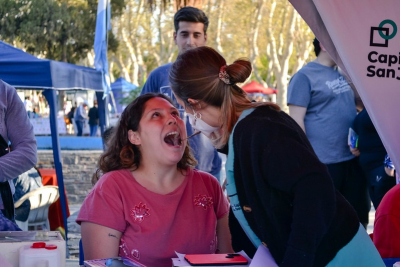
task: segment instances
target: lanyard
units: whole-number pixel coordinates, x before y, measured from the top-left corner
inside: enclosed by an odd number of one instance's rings
[[[234,172],[234,156],[233,139],[234,131],[238,122],[254,111],[254,108],[243,111],[232,131],[229,138],[229,150],[225,167],[226,171],[227,182],[226,187],[230,201],[231,207],[234,214],[242,228],[248,237],[256,248],[261,245],[261,241],[253,231],[249,225],[243,213],[238,197],[235,183]]]

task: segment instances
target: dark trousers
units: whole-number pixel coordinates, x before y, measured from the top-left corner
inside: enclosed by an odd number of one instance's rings
[[[98,125],[90,125],[90,136],[96,136],[97,133]]]
[[[331,164],[326,164],[326,165],[331,176],[335,187],[345,198],[354,208],[359,218],[361,224],[365,227],[368,225],[369,213],[371,203],[368,192],[368,184],[367,179],[358,162],[358,157],[347,161]]]
[[[77,136],[82,136],[83,130],[84,122],[77,120],[75,121],[77,128]]]
[[[388,191],[393,187],[396,185],[396,181],[395,177],[388,176],[385,171],[384,169],[384,165],[382,164],[381,166],[365,172],[366,175],[368,180],[368,186],[370,197],[375,209],[377,209],[383,197],[386,193]]]

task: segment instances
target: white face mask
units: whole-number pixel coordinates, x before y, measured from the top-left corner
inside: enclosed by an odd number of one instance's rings
[[[215,127],[211,126],[202,120],[201,119],[201,114],[199,113],[194,112],[194,115],[187,113],[188,117],[189,117],[189,121],[192,126],[196,131],[200,131],[201,132],[206,136],[211,139],[211,134],[213,134],[213,132],[215,136],[219,136],[220,135],[219,132],[220,127]]]

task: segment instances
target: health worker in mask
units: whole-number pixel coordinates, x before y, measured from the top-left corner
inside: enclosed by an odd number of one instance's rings
[[[262,103],[252,102],[247,95],[237,84],[245,82],[252,72],[251,63],[245,59],[239,59],[229,66],[219,53],[208,47],[198,47],[180,54],[172,66],[169,75],[170,85],[179,104],[183,106],[189,115],[192,126],[210,138],[214,145],[227,153],[226,173],[227,177],[227,188],[232,213],[240,227],[235,227],[235,221],[230,221],[230,228],[235,252],[243,249],[250,254],[260,245],[267,246],[278,266],[345,266],[385,266],[379,254],[358,218],[354,210],[341,194],[336,191],[331,178],[325,165],[319,161],[304,132],[294,120],[273,103]],[[242,242],[246,237],[249,242]]]

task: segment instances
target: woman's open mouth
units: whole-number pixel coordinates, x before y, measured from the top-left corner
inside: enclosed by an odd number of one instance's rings
[[[167,134],[164,139],[164,142],[168,144],[168,145],[175,146],[181,146],[182,144],[182,140],[180,134],[176,131],[174,131]]]

